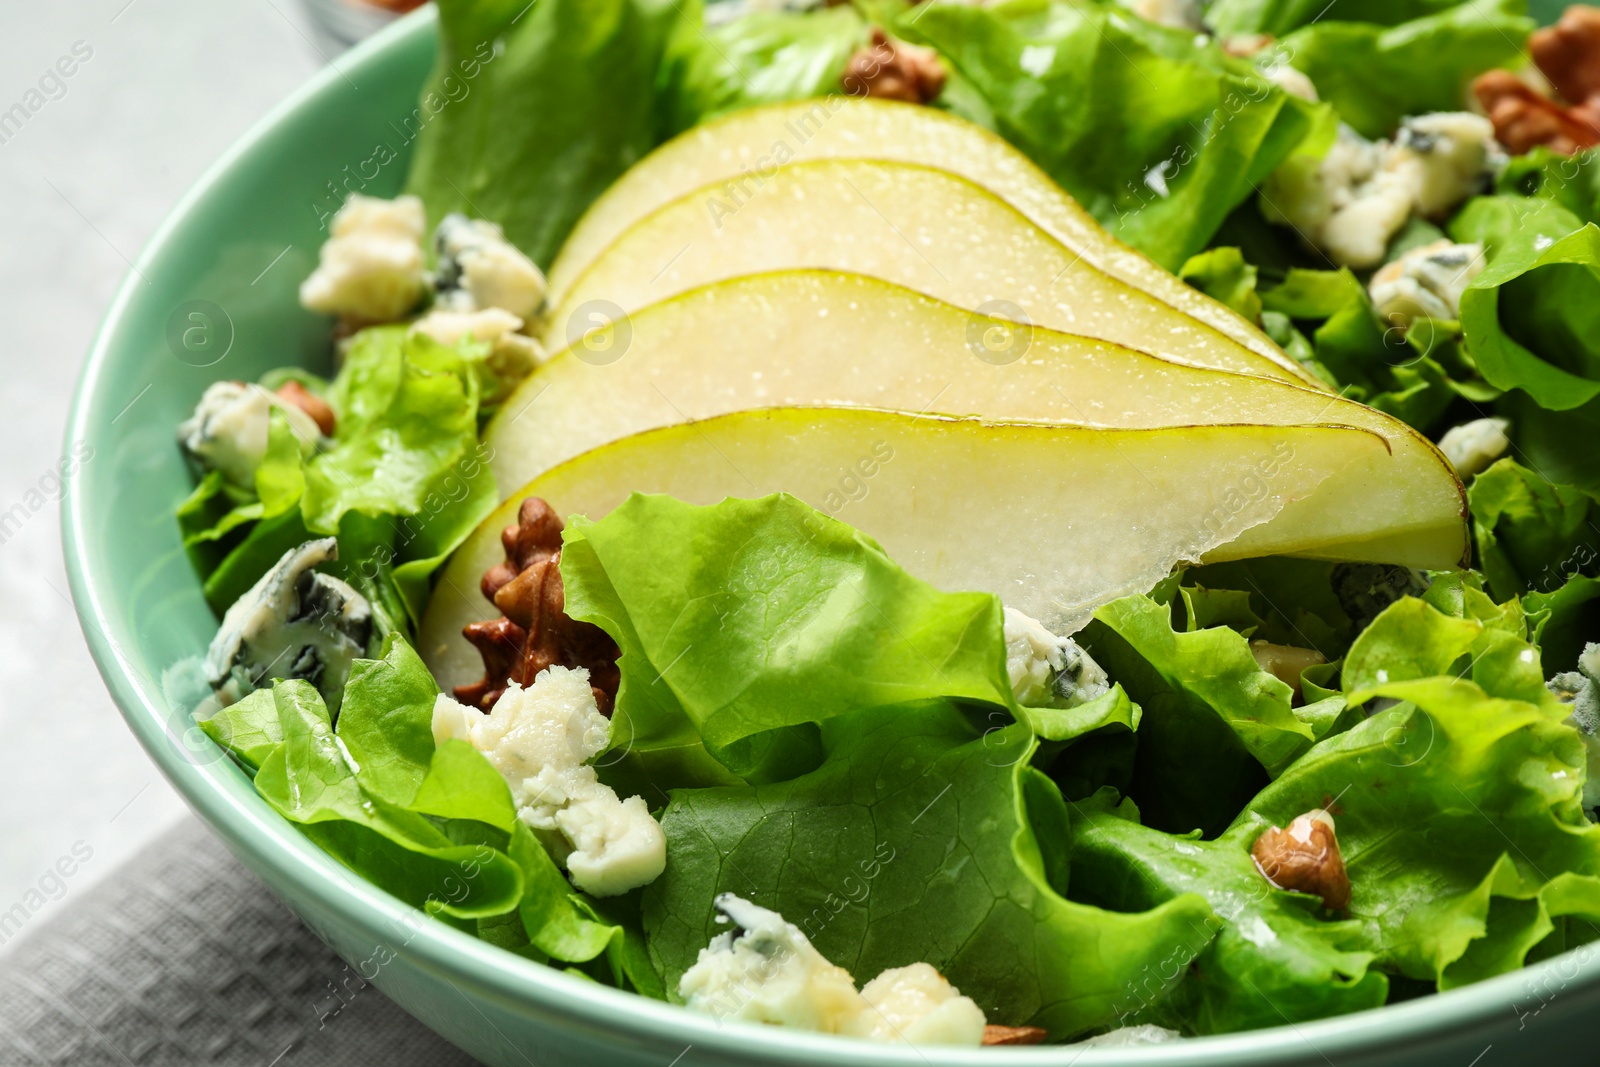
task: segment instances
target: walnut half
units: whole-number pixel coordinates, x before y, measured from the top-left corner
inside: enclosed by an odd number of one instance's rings
[[[1295,818],[1286,829],[1274,826],[1260,835],[1252,848],[1252,858],[1263,876],[1277,888],[1319,896],[1327,909],[1342,910],[1350,904],[1351,886],[1337,841],[1332,815],[1319,807]]]
[[[465,626],[463,636],[478,649],[486,667],[483,680],[453,690],[457,701],[488,711],[512,681],[526,687],[549,666],[587,669],[599,711],[609,717],[621,678],[616,663],[620,651],[610,637],[597,626],[571,619],[565,612],[564,590],[559,569],[563,523],[546,501],[532,496],[520,504],[517,523],[504,528],[501,537],[507,560],[486,571],[479,589],[502,613],[502,617]]]
[[[939,97],[948,76],[935,50],[890,38],[881,27],[873,27],[869,44],[860,48],[850,57],[840,83],[849,95],[895,100],[916,104],[927,104]]]
[[[1049,1033],[1042,1028],[1025,1026],[1019,1027],[990,1024],[985,1026],[981,1044],[985,1046],[1020,1046],[1041,1044]]]
[[[1533,33],[1527,42],[1531,57],[1560,100],[1548,96],[1507,70],[1491,70],[1473,82],[1473,91],[1495,126],[1496,139],[1517,155],[1541,145],[1566,156],[1600,143],[1600,9],[1582,5],[1571,5],[1556,24]]]

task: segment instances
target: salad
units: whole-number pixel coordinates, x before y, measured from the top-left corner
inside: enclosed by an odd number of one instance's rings
[[[422,96],[405,192],[388,199],[357,191],[320,215],[328,236],[299,299],[328,323],[329,374],[289,365],[256,382],[216,381],[177,432],[197,482],[176,517],[220,629],[202,664],[199,721],[273,807],[340,863],[437,920],[538,963],[717,1017],[911,1045],[1157,1042],[1321,1019],[1476,982],[1600,938],[1600,449],[1600,287],[1600,8],[1576,6],[1540,30],[1517,1],[1304,4],[1298,0],[1061,0],[676,3],[671,0],[440,0],[438,65]]]

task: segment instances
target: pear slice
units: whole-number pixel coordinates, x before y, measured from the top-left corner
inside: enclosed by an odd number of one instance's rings
[[[1370,469],[1351,469],[1351,478],[1397,477],[1446,524],[1464,509],[1463,491],[1449,463],[1430,442],[1401,421],[1350,400],[1278,380],[1180,365],[1116,345],[981,316],[871,277],[832,272],[798,271],[743,277],[690,292],[635,314],[625,328],[612,327],[549,359],[523,383],[485,430],[497,484],[507,492],[581,452],[647,429],[759,407],[841,405],[1125,428],[1237,423],[1351,425],[1379,432],[1392,449]]]
[[[561,303],[577,277],[627,230],[651,213],[698,190],[706,190],[707,210],[722,214],[761,194],[778,167],[794,162],[824,159],[873,159],[926,165],[961,175],[1005,200],[1081,260],[1082,266],[1150,294],[1154,299],[1208,327],[1213,345],[1232,341],[1299,375],[1299,369],[1251,322],[1178,280],[1174,275],[1109,235],[1083,207],[1009,142],[982,128],[937,109],[888,101],[834,96],[743,110],[691,130],[655,150],[621,177],[582,217],[549,270],[551,304]]]
[[[899,564],[941,588],[986,590],[1065,633],[1080,625],[1094,608],[1118,596],[1148,589],[1180,562],[1301,553],[1442,567],[1457,564],[1465,533],[1459,514],[1448,529],[1393,476],[1356,486],[1339,476],[1349,468],[1369,469],[1389,453],[1380,435],[1339,427],[1216,426],[1123,430],[975,421],[865,409],[785,408],[739,413],[642,433],[586,453],[541,476],[503,503],[451,557],[420,627],[418,648],[442,685],[457,685],[482,676],[482,664],[459,634],[465,624],[495,614],[477,592],[481,574],[504,556],[499,534],[523,498],[541,495],[562,515],[603,516],[634,491],[666,493],[698,504],[786,491],[876,538]]]
[[[693,192],[659,209],[622,234],[576,279],[546,319],[544,342],[547,351],[580,342],[588,330],[690,289],[745,274],[796,268],[828,268],[876,276],[962,307],[1141,348],[1192,365],[1303,380],[1277,362],[1231,341],[1147,294],[1095,270],[1004,201],[963,177],[920,165],[852,160],[821,160],[782,167],[740,207],[724,215],[714,210],[716,190]]]

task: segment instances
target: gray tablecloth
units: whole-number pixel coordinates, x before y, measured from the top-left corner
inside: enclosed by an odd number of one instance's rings
[[[316,1067],[358,1064],[448,1067],[476,1062],[412,1019],[375,988],[363,984],[192,816],[159,838],[126,865],[25,933],[0,956],[0,1067],[157,1067],[201,1065],[228,1067]]]

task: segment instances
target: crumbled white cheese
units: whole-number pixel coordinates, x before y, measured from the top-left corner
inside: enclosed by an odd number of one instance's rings
[[[764,1023],[885,1042],[979,1046],[986,1022],[983,1011],[925,962],[885,971],[858,992],[851,974],[823,958],[800,929],[776,913],[726,892],[715,899],[720,922],[731,921],[737,929],[717,935],[680,979],[679,992],[689,1008],[718,1018]]]
[[[1075,707],[1101,696],[1110,689],[1110,681],[1104,670],[1074,640],[1054,635],[1035,619],[1007,606],[1004,610],[1004,637],[1006,644],[1008,677],[1015,697],[1020,704],[1031,706]]]
[[[1510,449],[1509,433],[1510,421],[1503,418],[1487,417],[1465,423],[1449,429],[1439,441],[1439,447],[1461,478],[1473,476],[1485,470]]]
[[[437,698],[431,723],[436,745],[452,738],[466,741],[482,752],[509,784],[521,819],[554,846],[577,887],[596,896],[615,896],[653,881],[665,869],[666,845],[663,832],[639,796],[621,800],[611,788],[598,781],[595,769],[587,763],[605,748],[610,724],[598,711],[587,670],[553,666],[540,673],[528,689],[512,682],[487,715],[464,706],[443,693]]]
[[[453,311],[475,311],[497,307],[521,319],[527,319],[540,307],[546,291],[546,279],[540,270],[526,255],[505,239],[502,229],[497,224],[452,213],[441,220],[434,235],[438,266],[435,277],[439,306]]]
[[[1547,685],[1560,700],[1572,705],[1573,710],[1566,722],[1577,729],[1585,741],[1587,770],[1582,801],[1584,807],[1591,810],[1600,807],[1600,644],[1589,642],[1580,656],[1577,671],[1558,674]]]
[[[1076,1048],[1084,1048],[1088,1047],[1107,1048],[1136,1047],[1161,1044],[1182,1039],[1182,1035],[1177,1031],[1150,1024],[1122,1027],[1065,1047]]]
[[[333,217],[330,226],[330,239],[322,246],[318,268],[300,286],[300,301],[307,309],[365,323],[384,323],[402,319],[419,304],[427,288],[422,240],[426,225],[422,203],[416,196],[403,196],[391,201],[353,194]]]
[[[1446,212],[1477,191],[1498,164],[1489,120],[1467,113],[1439,113],[1406,118],[1395,140],[1370,141],[1342,124],[1334,145],[1322,160],[1297,155],[1272,175],[1263,187],[1261,207],[1268,220],[1296,228],[1306,241],[1343,266],[1370,268],[1382,262],[1391,240],[1413,215],[1437,215]]]
[[[1415,320],[1422,318],[1453,320],[1459,317],[1461,299],[1466,289],[1485,267],[1483,247],[1480,243],[1459,244],[1443,239],[1408,251],[1376,272],[1369,285],[1369,292],[1382,321],[1407,330]]]
[[[718,922],[731,921],[736,929],[716,935],[681,978],[678,989],[688,1008],[723,1019],[763,1023],[828,1033],[843,1033],[865,1007],[851,974],[823,958],[800,929],[775,912],[760,907],[729,893],[717,896]]]
[[[368,601],[343,581],[311,568],[337,558],[337,540],[331,537],[306,542],[288,552],[227,610],[204,663],[208,680],[226,703],[235,701],[276,679],[304,679],[317,687],[331,707],[337,706],[353,660],[365,655],[371,628],[371,611]]]
[[[1319,96],[1314,84],[1306,74],[1291,66],[1281,57],[1276,57],[1273,62],[1264,65],[1260,68],[1263,75],[1275,85],[1292,95],[1311,102],[1319,102]]]
[[[861,997],[872,1009],[861,1014],[860,1021],[871,1024],[871,1030],[857,1035],[872,1040],[920,1045],[940,1045],[971,1046],[981,1044],[986,1021],[985,1014],[970,998],[963,996],[931,965],[921,962],[887,970],[861,988]]]
[[[178,426],[178,437],[183,450],[203,467],[220,471],[227,480],[242,487],[253,488],[255,471],[260,465],[268,449],[271,411],[281,411],[299,441],[303,455],[312,455],[321,435],[317,423],[309,414],[261,386],[231,381],[218,381],[208,387],[190,417]]]
[[[1431,217],[1442,215],[1485,188],[1492,177],[1507,161],[1495,140],[1493,124],[1488,118],[1468,112],[1436,112],[1403,119],[1390,153],[1396,161],[1393,165],[1412,168],[1418,214]]]
[[[1197,0],[1124,0],[1133,12],[1146,20],[1159,25],[1199,32],[1203,29],[1201,3]]]
[[[491,307],[475,311],[432,310],[413,323],[412,329],[450,347],[468,337],[489,347],[485,362],[491,372],[507,388],[526,378],[544,357],[544,352],[536,340],[519,332],[524,324],[523,319],[501,308]]]

